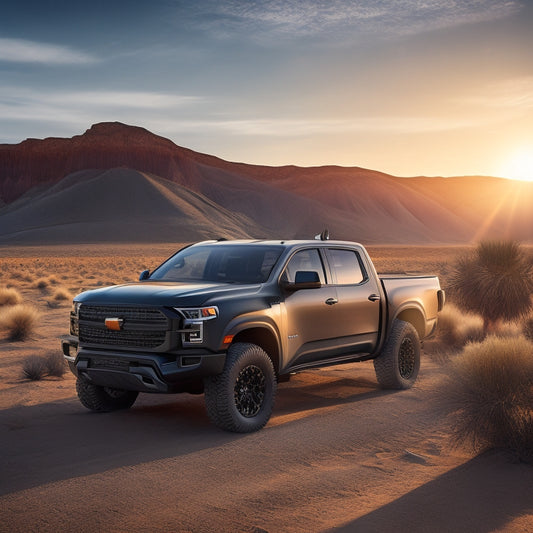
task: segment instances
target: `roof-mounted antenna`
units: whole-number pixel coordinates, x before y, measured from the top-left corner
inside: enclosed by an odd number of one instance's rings
[[[321,233],[315,236],[315,240],[320,240],[322,241],[329,240],[329,233],[328,229],[324,229]]]

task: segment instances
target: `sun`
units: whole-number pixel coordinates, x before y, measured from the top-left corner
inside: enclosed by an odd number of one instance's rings
[[[512,153],[508,161],[502,169],[502,174],[506,177],[512,179],[524,181],[533,181],[533,144],[532,146],[519,149]]]

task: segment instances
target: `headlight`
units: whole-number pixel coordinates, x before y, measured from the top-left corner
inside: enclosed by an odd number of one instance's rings
[[[193,308],[174,308],[177,312],[181,314],[188,321],[203,321],[212,319],[217,318],[218,314],[218,308],[213,306],[209,307]]]
[[[79,312],[81,304],[80,302],[73,302],[70,317],[70,334],[77,336],[79,335]]]
[[[217,318],[218,314],[218,308],[213,306],[208,307],[194,308],[173,308],[184,317],[183,325],[183,329],[180,330],[183,348],[192,345],[202,343],[204,339],[204,322]]]

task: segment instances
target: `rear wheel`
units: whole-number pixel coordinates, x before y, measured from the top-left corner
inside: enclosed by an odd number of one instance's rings
[[[417,331],[411,323],[400,320],[394,320],[389,336],[379,356],[374,361],[374,366],[378,382],[383,388],[390,389],[407,389],[412,387],[416,380],[419,372],[420,364],[420,342]]]
[[[230,347],[227,354],[225,367],[222,374],[206,378],[204,382],[205,392],[205,400],[207,412],[213,423],[224,430],[243,433],[256,431],[262,428],[269,420],[273,407],[277,384],[273,365],[271,360],[261,347],[247,343],[236,343]]]
[[[128,391],[106,387],[97,386],[82,379],[78,379],[76,383],[76,389],[80,401],[87,409],[98,412],[107,412],[120,409],[128,409],[133,405],[138,395],[138,391]]]

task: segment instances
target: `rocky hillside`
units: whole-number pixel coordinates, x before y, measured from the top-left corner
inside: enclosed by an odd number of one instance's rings
[[[372,243],[465,243],[484,238],[513,238],[533,243],[533,184],[485,177],[435,178],[399,178],[367,169],[330,166],[306,168],[293,166],[271,167],[234,163],[183,148],[142,128],[116,123],[101,123],[93,126],[83,134],[70,138],[29,139],[17,145],[0,145],[0,199],[5,205],[0,210],[0,242],[86,242],[111,241],[185,241],[216,237],[309,237],[328,227],[333,237]]]

